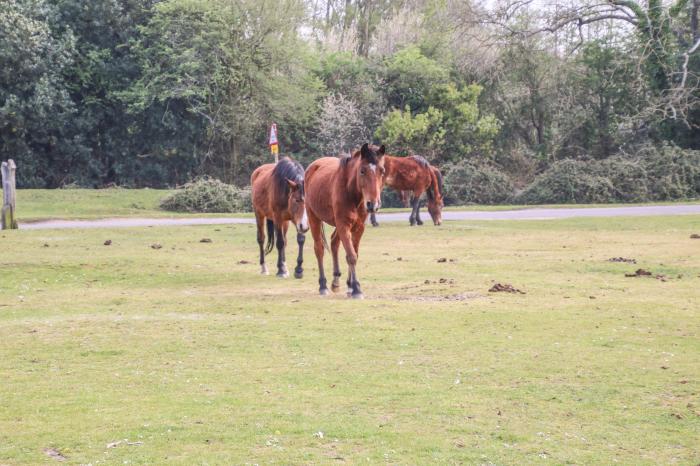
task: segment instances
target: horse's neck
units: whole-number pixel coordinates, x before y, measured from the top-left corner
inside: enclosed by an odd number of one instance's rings
[[[353,158],[345,167],[341,167],[342,175],[340,185],[345,187],[345,198],[354,205],[358,205],[361,200],[361,192],[359,186],[359,182],[357,174],[357,164],[360,163],[358,158]]]
[[[389,155],[385,155],[383,158],[384,160],[384,168],[387,176],[390,176],[394,174],[396,169],[397,169],[397,165],[398,157],[393,156]]]

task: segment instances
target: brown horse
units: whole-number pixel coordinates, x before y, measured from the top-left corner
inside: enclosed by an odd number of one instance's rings
[[[346,252],[346,258],[348,265],[348,296],[355,298],[363,298],[356,271],[359,247],[368,214],[376,212],[381,206],[381,189],[383,184],[385,149],[383,145],[377,148],[365,144],[351,156],[340,159],[335,157],[323,157],[313,162],[306,171],[307,207],[310,227],[314,240],[314,250],[318,261],[320,294],[325,295],[329,294],[323,263],[324,249],[328,249],[323,229],[323,222],[335,227],[331,240],[331,250],[333,258],[333,275],[332,290],[338,292],[341,273],[338,260],[338,251],[341,241]]]
[[[427,192],[428,204],[428,210],[435,225],[441,225],[442,221],[441,215],[443,204],[442,176],[437,168],[430,165],[424,157],[416,155],[405,157],[398,157],[387,155],[385,159],[385,167],[386,171],[385,180],[386,185],[402,193],[406,191],[413,191],[411,202],[412,210],[409,221],[412,226],[417,224],[422,226],[423,222],[420,217],[420,199],[423,193]],[[370,220],[374,226],[379,226],[373,214]]]
[[[299,250],[295,272],[295,278],[303,278],[303,247],[305,240],[305,233],[308,229],[308,218],[306,213],[305,204],[304,169],[299,163],[285,156],[276,164],[266,164],[257,168],[251,176],[252,198],[257,224],[257,239],[260,249],[260,257],[261,273],[267,275],[268,271],[265,262],[265,255],[272,251],[275,238],[278,251],[277,276],[283,278],[289,277],[285,261],[286,236],[290,220],[296,227]],[[265,220],[267,220],[268,243],[264,248],[265,232],[264,228]]]

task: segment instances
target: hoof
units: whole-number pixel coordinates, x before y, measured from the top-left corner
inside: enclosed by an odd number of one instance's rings
[[[379,225],[380,224],[375,222],[373,223],[372,224],[373,227],[378,227]]]
[[[420,226],[423,225],[423,221],[419,220],[418,219],[416,223],[418,223],[416,224]]]
[[[289,277],[289,273],[285,271],[286,272],[279,272],[275,275],[279,278],[287,278]]]
[[[330,290],[329,292],[328,288],[322,288],[324,289],[320,289],[319,294],[322,296],[326,296],[330,294]]]
[[[302,279],[303,277],[303,271],[295,271],[294,276],[295,279]]]
[[[351,299],[364,299],[364,295],[360,292],[356,293],[352,293],[350,296]]]
[[[334,283],[331,287],[331,290],[335,293],[337,293],[339,291],[340,287],[339,285],[335,284]]]
[[[269,272],[266,266],[264,265],[262,265],[261,268],[261,275],[269,275]]]

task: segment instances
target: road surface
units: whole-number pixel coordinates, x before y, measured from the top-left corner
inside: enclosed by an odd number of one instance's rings
[[[443,211],[443,220],[449,221],[462,220],[528,220],[561,219],[580,217],[607,217],[684,215],[700,214],[700,204],[693,205],[681,204],[679,205],[663,205],[579,208],[530,208],[518,210],[483,211]],[[51,220],[35,222],[20,223],[20,229],[30,230],[47,229],[71,229],[133,227],[207,225],[245,224],[254,224],[255,220],[251,218],[198,218],[110,218],[94,220]],[[408,222],[408,211],[399,213],[379,213],[376,218],[380,222]],[[422,217],[426,224],[431,223],[428,213],[424,212]]]

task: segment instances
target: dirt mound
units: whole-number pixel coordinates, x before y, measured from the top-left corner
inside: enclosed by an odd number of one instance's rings
[[[625,277],[635,278],[636,277],[652,277],[652,276],[658,280],[662,281],[666,281],[667,277],[665,275],[661,274],[656,274],[655,276],[652,272],[639,268],[641,269],[637,269],[634,273],[629,274],[625,274]]]
[[[487,291],[492,292],[502,292],[513,293],[526,294],[525,292],[519,289],[515,288],[510,284],[506,284],[496,283]]]
[[[636,264],[636,260],[631,258],[618,257],[615,257],[608,259],[608,262],[627,263]]]

